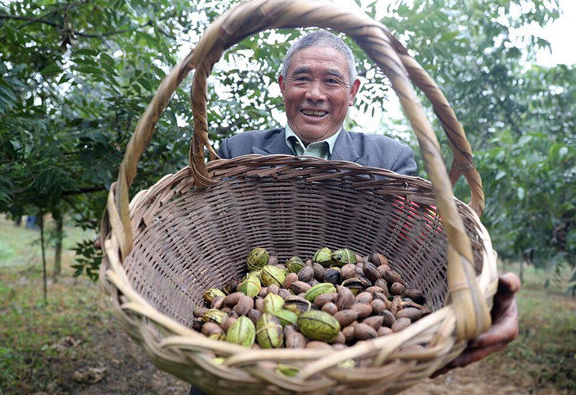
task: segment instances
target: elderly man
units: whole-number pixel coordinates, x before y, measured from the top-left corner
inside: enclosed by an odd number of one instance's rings
[[[342,125],[347,114],[348,107],[352,106],[361,82],[356,78],[355,61],[350,48],[341,40],[333,34],[323,31],[317,31],[303,37],[294,43],[285,56],[282,73],[279,77],[279,84],[284,99],[287,121],[287,127],[262,131],[243,132],[222,141],[218,154],[223,158],[231,158],[248,154],[272,154],[309,155],[326,159],[351,161],[362,165],[382,168],[409,175],[415,173],[416,169],[413,153],[409,146],[384,136],[350,132],[343,129]]]
[[[248,154],[272,154],[307,155],[334,160],[346,160],[369,166],[384,168],[403,174],[411,175],[415,173],[416,167],[412,150],[406,145],[387,137],[346,131],[342,126],[348,109],[353,103],[361,83],[356,77],[354,57],[349,47],[336,36],[325,31],[317,31],[304,36],[294,43],[285,56],[282,73],[278,80],[283,97],[287,116],[287,125],[283,128],[245,132],[223,140],[219,149],[219,155],[223,158],[231,158]],[[466,351],[446,367],[435,374],[441,374],[455,367],[462,367],[486,357],[490,353],[504,349],[518,334],[517,310],[515,296],[520,286],[518,278],[514,274],[508,273],[501,276],[492,311],[493,324],[490,330],[471,342]],[[200,395],[202,391],[192,388],[191,394]]]

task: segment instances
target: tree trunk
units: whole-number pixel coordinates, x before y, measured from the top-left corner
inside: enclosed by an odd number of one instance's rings
[[[62,248],[63,240],[63,216],[58,214],[55,216],[56,224],[56,239],[55,248],[54,263],[53,276],[53,281],[56,282],[58,277],[61,273]]]
[[[524,282],[524,266],[526,262],[523,258],[520,262],[519,276],[521,284],[525,283]]]
[[[43,278],[43,293],[44,301],[46,304],[47,300],[47,287],[46,264],[45,247],[44,228],[44,219],[43,215],[39,215],[40,235],[42,260]]]

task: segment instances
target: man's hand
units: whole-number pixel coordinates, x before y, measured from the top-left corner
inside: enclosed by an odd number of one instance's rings
[[[491,312],[492,320],[492,325],[489,330],[470,342],[462,354],[446,366],[433,374],[432,377],[435,377],[457,367],[463,367],[480,360],[492,353],[505,349],[507,345],[518,337],[518,313],[516,299],[516,295],[520,288],[520,280],[514,273],[507,273],[500,276],[498,286],[497,292],[494,297],[494,304]]]

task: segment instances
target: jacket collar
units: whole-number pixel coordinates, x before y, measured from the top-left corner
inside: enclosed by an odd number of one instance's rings
[[[286,145],[285,138],[285,131],[282,127],[274,136],[266,141],[261,147],[253,146],[251,151],[255,154],[266,155],[276,154],[293,155],[293,153],[290,148]]]
[[[370,153],[362,157],[361,158],[350,134],[344,129],[342,129],[336,141],[332,151],[331,160],[341,160],[353,162],[363,165],[368,165],[370,156]],[[252,147],[253,153],[263,155],[278,154],[293,155],[293,153],[286,144],[285,139],[285,131],[283,128],[280,133],[278,133],[260,148],[255,146]]]

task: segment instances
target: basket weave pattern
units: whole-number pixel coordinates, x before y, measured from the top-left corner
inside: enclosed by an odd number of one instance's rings
[[[349,394],[394,394],[419,382],[460,354],[468,341],[489,326],[489,311],[496,288],[495,256],[488,234],[477,217],[484,205],[480,179],[472,162],[470,148],[460,124],[438,87],[383,26],[362,15],[355,15],[330,3],[309,1],[254,0],[239,5],[214,23],[194,50],[166,77],[142,118],[130,142],[116,182],[111,189],[101,231],[104,255],[100,278],[120,322],[131,337],[140,343],[153,362],[160,368],[215,394],[284,394],[288,393]],[[332,27],[353,37],[391,80],[417,136],[431,181],[350,163],[279,155],[263,156],[253,155],[219,161],[208,141],[206,123],[206,78],[225,49],[247,36],[264,29],[296,26]],[[203,292],[209,287],[222,287],[230,278],[245,275],[245,257],[253,246],[263,246],[282,261],[296,255],[309,258],[320,246],[350,248],[359,254],[382,251],[410,286],[424,290],[432,313],[399,333],[359,343],[342,351],[328,353],[324,350],[249,350],[237,345],[211,340],[190,329],[193,309],[202,303]],[[140,191],[128,205],[128,189],[135,175],[137,162],[151,139],[155,125],[177,86],[191,69],[196,69],[192,99],[195,127],[189,167],[165,177],[148,190]],[[447,173],[434,133],[411,87],[410,80],[421,89],[431,101],[447,135],[454,154],[452,169]],[[463,174],[471,187],[471,202],[468,206],[453,197],[450,181],[454,182]],[[301,371],[294,377],[285,376],[270,367],[276,362],[298,366]],[[337,365],[352,358],[359,362],[359,367],[343,369]],[[206,164],[202,153],[208,148],[212,159]],[[213,362],[215,356],[224,358],[223,364]]]

